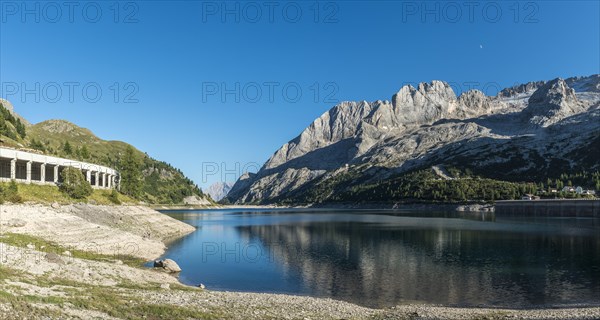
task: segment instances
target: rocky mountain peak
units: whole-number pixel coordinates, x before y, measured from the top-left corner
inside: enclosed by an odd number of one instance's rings
[[[529,104],[539,104],[556,105],[558,106],[564,103],[573,103],[577,102],[577,98],[575,94],[575,90],[569,87],[565,81],[561,78],[557,78],[545,84],[536,90],[532,95],[529,100]]]
[[[464,104],[467,106],[471,106],[471,105],[475,104],[479,105],[485,102],[489,102],[490,98],[483,93],[482,91],[474,89],[475,90],[470,90],[461,94],[458,98],[459,103]]]
[[[95,137],[92,132],[85,128],[82,128],[68,121],[64,120],[47,120],[38,124],[43,130],[53,133],[70,133],[76,135],[87,135]]]
[[[401,88],[392,98],[392,105],[399,123],[406,124],[428,124],[440,119],[446,115],[453,112],[456,105],[456,96],[450,85],[445,82],[435,80],[430,83],[420,83],[417,88],[407,85]]]
[[[463,93],[458,97],[458,101],[459,109],[456,113],[457,118],[463,119],[471,117],[475,117],[488,114],[494,106],[491,98],[485,95],[486,94],[479,90],[470,90]]]
[[[218,201],[219,201],[225,197],[226,197],[234,183],[230,182],[215,182],[207,188],[204,192],[208,194],[213,200]]]
[[[564,154],[565,159],[577,144],[585,146],[597,136],[598,109],[592,107],[600,105],[600,96],[596,90],[600,77],[594,75],[590,77],[531,82],[502,90],[497,97],[491,97],[478,90],[465,91],[458,98],[447,83],[440,81],[403,86],[389,101],[362,102],[346,102],[336,106],[318,118],[298,136],[281,147],[256,174],[241,176],[226,198],[234,202],[268,202],[307,196],[317,188],[322,187],[330,194],[323,197],[335,196],[344,192],[327,187],[343,178],[340,174],[350,172],[352,179],[345,182],[351,184],[368,184],[404,172],[446,161],[464,163],[466,159],[480,159],[471,161],[472,165],[496,172],[495,166],[511,159],[513,151],[528,148],[538,148],[540,153]],[[520,176],[519,170],[530,170],[529,167],[517,167],[515,173]],[[564,144],[556,148],[551,144],[561,140]],[[582,123],[578,126],[563,125],[567,123]],[[530,166],[532,161],[522,161]],[[524,139],[524,133],[530,138]]]
[[[506,88],[500,91],[497,96],[500,97],[508,98],[516,96],[520,94],[524,94],[533,92],[542,86],[547,82],[543,81],[534,81],[523,84],[516,85],[512,87]]]
[[[529,99],[529,104],[525,110],[525,115],[529,117],[531,123],[545,127],[574,114],[583,111],[583,105],[579,102],[574,89],[570,88],[563,79],[558,78],[548,82],[536,90]]]
[[[600,93],[600,74],[593,75],[582,77],[572,77],[564,80],[566,83],[577,92],[589,92]]]
[[[21,121],[21,123],[25,125],[26,126],[30,126],[31,124],[24,118],[16,112],[15,113],[14,108],[12,104],[7,100],[0,98],[0,104],[13,116]]]
[[[402,87],[392,98],[392,103],[395,108],[405,108],[418,105],[424,105],[427,101],[434,102],[442,100],[456,99],[456,95],[449,84],[442,81],[434,80],[430,83],[419,83],[418,87],[416,88],[409,84]]]

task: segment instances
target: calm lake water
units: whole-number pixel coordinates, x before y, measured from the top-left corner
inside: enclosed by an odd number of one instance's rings
[[[168,211],[168,215],[198,227],[196,232],[172,243],[164,257],[175,259],[182,268],[180,281],[193,285],[202,283],[212,290],[282,293],[334,298],[372,307],[386,307],[408,302],[452,305],[531,306],[577,304],[600,304],[600,219],[564,218],[526,218],[496,217],[492,214],[459,214],[362,210],[243,210]]]

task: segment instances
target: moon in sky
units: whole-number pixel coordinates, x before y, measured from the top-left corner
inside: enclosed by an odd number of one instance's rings
[[[483,45],[480,44],[480,49],[483,49]]]

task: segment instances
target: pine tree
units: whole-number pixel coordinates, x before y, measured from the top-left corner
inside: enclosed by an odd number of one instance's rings
[[[24,125],[22,123],[18,117],[15,122],[15,127],[17,132],[21,138],[25,138],[26,134],[26,130]]]
[[[3,113],[0,113],[0,135],[8,136],[8,129],[9,131],[7,124],[6,126],[6,121],[4,116]]]
[[[83,159],[88,159],[90,156],[89,152],[86,146],[84,145],[83,145],[80,151],[80,154]]]
[[[39,150],[43,152],[45,151],[45,147],[41,142],[34,139],[32,139],[30,143],[30,147],[33,149]]]
[[[128,146],[123,155],[120,162],[121,188],[121,192],[125,194],[135,198],[139,198],[141,194],[142,186],[142,161],[139,157],[135,152],[131,146]]]
[[[63,147],[63,152],[67,155],[71,155],[73,151],[71,146],[69,142],[67,141],[66,141]]]
[[[86,180],[82,173],[79,169],[71,167],[67,167],[61,172],[61,176],[63,180],[63,182],[60,187],[60,189],[71,197],[75,199],[83,199],[91,195],[93,191],[91,186]]]

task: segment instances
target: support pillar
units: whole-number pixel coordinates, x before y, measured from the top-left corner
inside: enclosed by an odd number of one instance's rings
[[[88,170],[86,172],[86,180],[91,186],[91,172],[92,171]]]
[[[10,176],[11,180],[15,180],[16,178],[16,164],[17,160],[16,159],[12,159],[11,162]]]
[[[111,184],[112,175],[109,174],[107,178],[107,187],[110,189],[112,186],[112,182]]]
[[[26,167],[26,179],[27,183],[31,183],[32,169],[32,161],[28,161]]]
[[[106,173],[102,173],[102,187],[105,188],[107,187],[107,175]]]
[[[60,165],[55,165],[53,169],[54,171],[53,177],[53,181],[54,183],[58,183],[59,166]]]
[[[98,187],[99,187],[99,172],[95,172],[95,186]]]
[[[45,169],[46,164],[44,163],[40,165],[40,181],[41,183],[45,183],[46,178]]]

